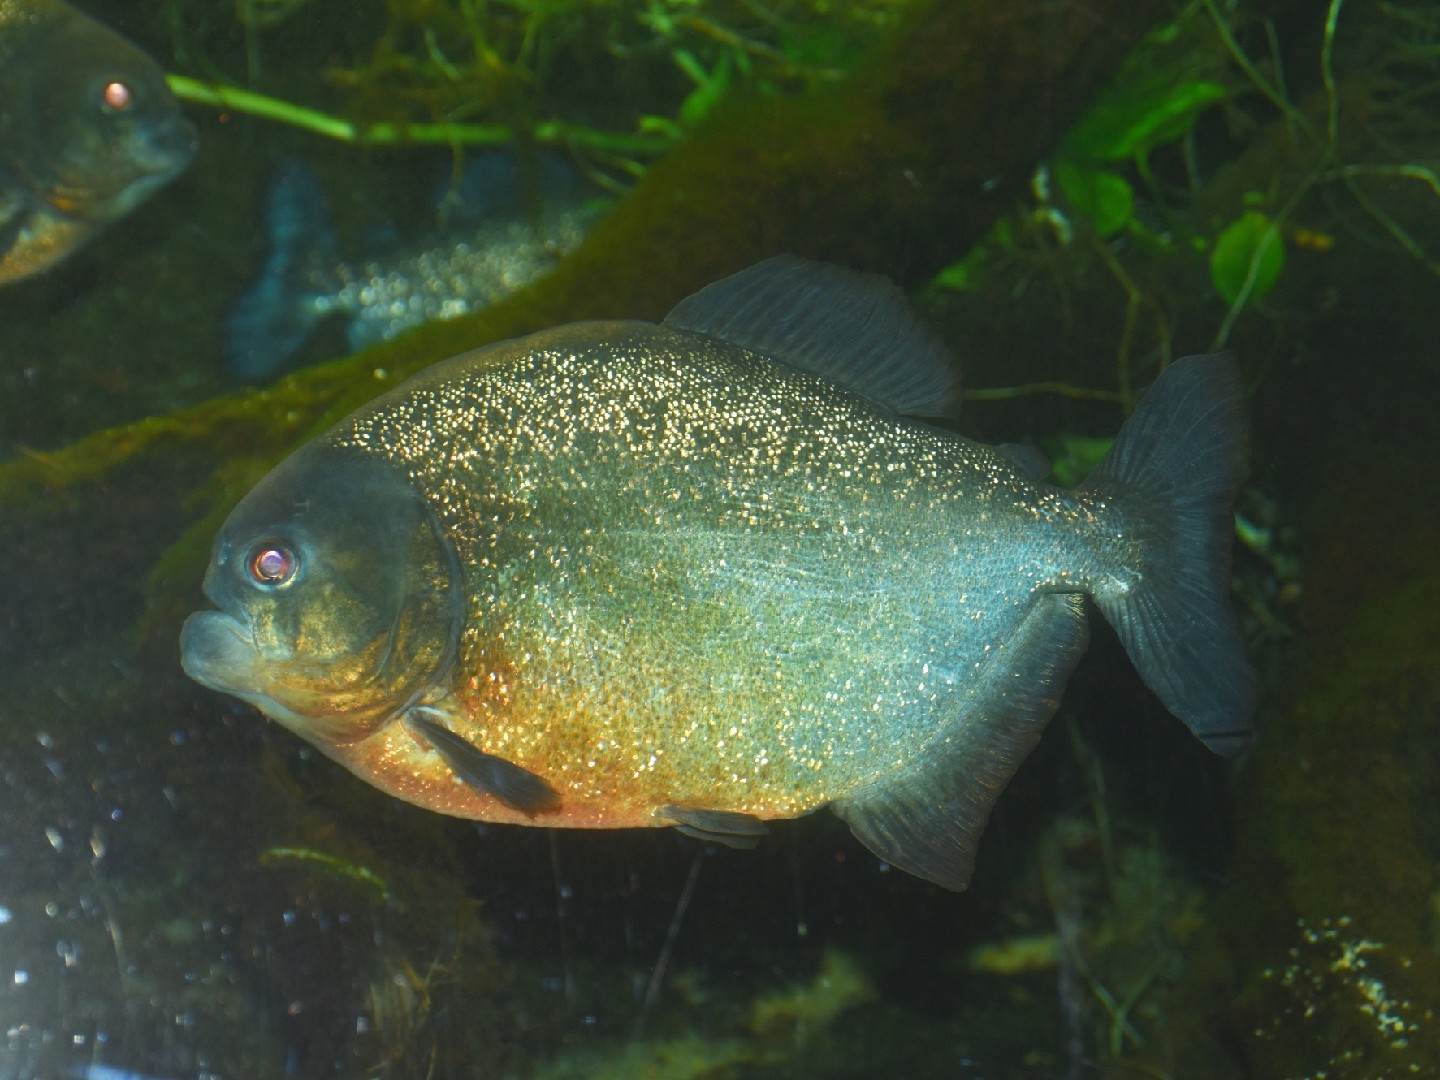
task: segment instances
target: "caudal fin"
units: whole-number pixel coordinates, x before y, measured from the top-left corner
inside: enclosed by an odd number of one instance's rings
[[[323,192],[316,174],[299,162],[288,158],[281,162],[267,195],[265,227],[269,251],[258,276],[236,300],[223,321],[222,348],[230,375],[243,380],[267,377],[279,369],[300,349],[321,317],[315,305],[316,287],[310,279],[318,265],[333,260],[333,242]]]
[[[445,230],[472,229],[489,221],[504,220],[539,221],[550,215],[579,206],[597,194],[565,159],[554,153],[544,151],[528,154],[491,151],[467,154],[457,175],[447,177],[434,194],[437,216]]]
[[[1247,467],[1248,437],[1241,379],[1230,353],[1186,357],[1171,364],[1141,400],[1110,451],[1084,485],[1084,490],[1125,501],[1128,519],[1140,533],[1146,550],[1139,579],[1097,587],[1094,597],[1146,684],[1211,750],[1228,757],[1241,752],[1249,744],[1257,686],[1228,597],[1234,497]]]

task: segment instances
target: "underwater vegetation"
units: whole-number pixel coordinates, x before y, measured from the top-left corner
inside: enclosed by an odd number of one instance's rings
[[[1426,22],[1416,5],[1327,5],[1315,55],[1307,56],[1308,89],[1297,96],[1286,83],[1298,77],[1277,55],[1256,60],[1236,40],[1248,29],[1275,34],[1276,17],[1260,11],[1223,13],[1209,1],[1189,4],[1141,43],[1032,178],[1033,206],[999,221],[990,235],[937,275],[930,288],[936,291],[975,289],[990,266],[1025,262],[1038,277],[1057,249],[1097,266],[1125,296],[1125,318],[1118,340],[1118,394],[1128,401],[1133,382],[1127,352],[1150,350],[1173,356],[1171,318],[1185,305],[1173,292],[1181,279],[1203,288],[1198,271],[1208,270],[1208,291],[1227,308],[1209,343],[1217,349],[1227,344],[1239,314],[1263,303],[1296,258],[1313,264],[1333,251],[1340,238],[1381,247],[1430,275],[1440,276],[1428,228],[1440,195],[1440,178],[1424,151],[1427,122],[1413,111],[1415,95],[1401,90],[1428,60],[1428,51],[1384,36]],[[1206,184],[1201,175],[1226,130],[1253,133],[1242,157],[1226,159]],[[1403,192],[1396,209],[1375,195]],[[1361,24],[1347,36],[1345,18]]]
[[[348,6],[345,21],[321,0],[88,5],[165,65],[203,144],[187,172],[48,272],[0,290],[0,635],[0,763],[9,807],[0,831],[0,1074],[347,1078],[560,1075],[1032,1077],[1383,1077],[1440,1074],[1436,1031],[1435,548],[1438,212],[1435,6],[1421,0],[1053,5],[958,3],[396,3]],[[350,778],[298,739],[185,680],[173,644],[224,516],[274,463],[407,375],[468,349],[589,317],[656,319],[699,287],[784,250],[886,275],[902,285],[961,362],[966,435],[1039,444],[1067,484],[1084,476],[1168,360],[1224,345],[1245,371],[1255,441],[1236,557],[1236,600],[1263,689],[1255,748],[1225,766],[1168,719],[1100,623],[1049,730],[997,802],[969,891],[959,898],[879,863],[826,814],[776,823],[756,850],[730,852],[660,829],[626,832],[491,828],[423,813]],[[354,356],[341,333],[311,343],[316,363],[258,391],[234,391],[220,361],[223,314],[265,257],[257,197],[277,160],[295,156],[321,177],[341,250],[359,254],[374,222],[429,223],[435,178],[492,147],[544,147],[614,194],[616,206],[550,274],[488,309],[420,328]]]
[[[735,88],[768,96],[786,95],[841,80],[873,47],[875,39],[894,32],[928,5],[916,0],[801,0],[767,5],[731,0],[701,4],[686,0],[568,0],[539,4],[521,0],[486,4],[433,0],[394,3],[363,15],[346,30],[348,54],[323,68],[327,98],[340,100],[339,116],[325,116],[306,103],[283,102],[257,94],[266,83],[294,78],[284,62],[298,40],[327,19],[321,3],[228,5],[206,0],[166,0],[175,48],[205,70],[230,64],[228,86],[177,76],[179,92],[200,101],[219,97],[331,137],[376,144],[433,140],[456,145],[522,140],[565,143],[598,154],[655,153],[680,137]]]
[[[1432,847],[1436,829],[1434,772],[1440,753],[1429,718],[1440,704],[1440,682],[1412,643],[1434,640],[1438,580],[1430,554],[1437,522],[1431,507],[1410,515],[1383,546],[1391,565],[1372,575],[1373,587],[1355,596],[1346,585],[1356,579],[1345,570],[1361,551],[1378,549],[1373,534],[1384,501],[1363,490],[1371,483],[1362,472],[1348,471],[1339,487],[1347,496],[1323,500],[1332,525],[1314,549],[1305,610],[1311,634],[1291,705],[1274,720],[1269,737],[1295,747],[1293,753],[1259,758],[1244,783],[1240,805],[1258,819],[1238,851],[1238,870],[1270,874],[1272,885],[1263,898],[1237,896],[1228,901],[1227,921],[1241,943],[1242,1021],[1253,1026],[1257,1066],[1278,1076],[1397,1077],[1430,1073],[1440,1052],[1435,986],[1440,977],[1435,931],[1440,872]],[[1407,471],[1421,485],[1435,480],[1434,464],[1413,464]]]

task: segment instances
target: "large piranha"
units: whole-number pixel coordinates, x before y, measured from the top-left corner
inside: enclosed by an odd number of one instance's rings
[[[184,668],[203,684],[247,700],[383,791],[443,813],[496,822],[588,828],[667,826],[737,845],[751,844],[771,820],[830,806],[879,858],[950,888],[964,888],[989,809],[1047,723],[1086,641],[1085,597],[1092,598],[1159,699],[1217,753],[1235,754],[1247,743],[1256,686],[1227,599],[1232,500],[1242,473],[1246,431],[1238,377],[1227,357],[1192,357],[1172,363],[1144,397],[1095,473],[1076,491],[1047,484],[1028,453],[980,444],[911,417],[942,415],[955,397],[955,365],[890,284],[874,278],[781,256],[717,283],[681,303],[662,323],[589,321],[494,345],[441,362],[356,412],[282,462],[239,503],[217,537],[204,591],[218,609],[191,615],[181,636]]]

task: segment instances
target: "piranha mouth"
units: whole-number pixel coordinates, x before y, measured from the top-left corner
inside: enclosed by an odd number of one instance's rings
[[[197,129],[188,121],[181,118],[171,118],[166,123],[153,126],[144,133],[136,148],[136,156],[141,165],[158,176],[157,183],[163,183],[188,166],[198,150],[199,140]]]
[[[248,624],[230,614],[220,611],[204,611],[191,614],[185,621],[180,638],[182,667],[189,676],[208,688],[248,698],[255,693],[259,653]]]

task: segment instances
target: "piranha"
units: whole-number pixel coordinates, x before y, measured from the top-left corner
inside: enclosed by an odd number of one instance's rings
[[[1224,756],[1240,752],[1249,735],[1256,686],[1227,598],[1232,498],[1242,475],[1246,439],[1240,380],[1228,356],[1190,356],[1166,367],[1095,472],[1078,490],[1048,485],[1031,453],[979,444],[914,417],[944,416],[957,394],[955,364],[889,283],[783,255],[716,283],[680,303],[663,322],[587,321],[479,349],[437,364],[354,413],[283,461],[236,506],[217,537],[203,590],[218,609],[191,614],[181,634],[184,669],[201,684],[247,700],[386,793],[444,813],[486,821],[587,828],[669,826],[700,837],[747,847],[775,820],[830,806],[878,858],[951,889],[965,888],[989,809],[1045,727],[1085,643],[1087,596],[1114,627],[1146,684],[1207,745]]]
[[[0,285],[24,279],[56,264],[106,225],[132,210],[190,163],[197,143],[194,128],[184,119],[157,63],[130,42],[59,0],[0,0]]]
[[[349,260],[338,253],[320,180],[308,167],[293,158],[281,161],[267,194],[265,224],[268,252],[259,273],[228,311],[221,336],[228,373],[244,381],[269,377],[285,367],[325,319],[343,320],[351,351],[393,338],[422,323],[455,318],[487,307],[553,269],[559,259],[577,247],[604,205],[567,164],[547,154],[524,162],[497,152],[468,156],[454,183],[444,184],[435,201],[436,231],[407,242],[390,235],[370,244],[362,256]]]

